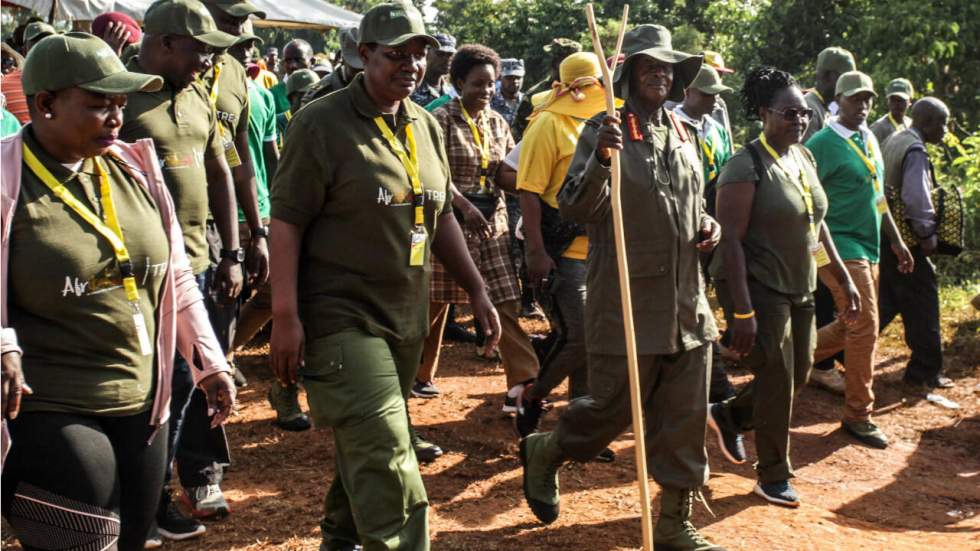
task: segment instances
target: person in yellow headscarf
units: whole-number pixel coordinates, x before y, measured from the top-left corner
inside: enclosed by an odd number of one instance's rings
[[[539,297],[548,315],[554,336],[541,368],[538,381],[526,388],[518,404],[515,428],[522,437],[537,430],[545,398],[566,377],[570,377],[569,392],[572,398],[588,394],[584,332],[585,280],[588,243],[584,226],[563,222],[558,212],[556,200],[586,121],[605,108],[599,61],[594,53],[579,52],[569,56],[559,65],[560,81],[553,84],[551,89],[531,97],[535,108],[523,137],[518,165],[517,184],[523,216],[523,229],[529,282],[537,288]],[[606,449],[600,457],[612,460],[612,452]]]

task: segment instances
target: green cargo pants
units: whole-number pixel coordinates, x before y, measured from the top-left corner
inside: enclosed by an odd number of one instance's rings
[[[755,466],[759,481],[766,483],[787,480],[793,476],[789,455],[789,432],[794,395],[805,385],[812,365],[816,338],[814,302],[811,294],[787,295],[772,290],[752,278],[748,283],[753,308],[756,314],[757,328],[754,349],[740,362],[754,372],[754,379],[740,389],[736,396],[723,403],[722,414],[728,416],[739,431],[754,430],[758,461]],[[718,284],[718,296],[727,317],[734,311],[733,304],[726,284]]]
[[[333,427],[336,456],[335,476],[325,501],[325,515],[321,525],[325,550],[332,550],[359,543],[366,551],[385,550],[429,550],[427,498],[409,435],[409,424],[405,400],[419,365],[423,341],[401,344],[393,344],[359,330],[349,330],[316,339],[306,345],[305,366],[300,370],[314,422],[319,426]]]
[[[682,489],[701,487],[707,480],[708,474],[705,440],[710,352],[710,344],[704,344],[692,350],[671,355],[641,355],[638,359],[644,415],[648,472],[660,486]],[[623,432],[632,421],[626,356],[588,354],[588,365],[590,394],[570,401],[555,430],[558,445],[567,457],[579,461],[589,461]]]

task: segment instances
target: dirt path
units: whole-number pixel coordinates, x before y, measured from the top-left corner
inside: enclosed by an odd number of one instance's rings
[[[943,393],[963,407],[952,411],[904,395],[899,381],[907,356],[894,327],[884,340],[875,387],[878,421],[894,443],[884,452],[858,446],[839,431],[840,398],[808,387],[797,401],[791,453],[804,506],[794,511],[768,505],[752,494],[754,446],[748,435],[749,464],[736,466],[726,463],[709,438],[711,477],[705,492],[715,517],[699,504],[695,508],[696,523],[712,540],[732,550],[784,549],[788,550],[897,549],[980,550],[980,320],[968,306],[944,312],[949,372],[959,386]],[[614,464],[571,464],[562,470],[562,514],[549,528],[539,524],[524,503],[516,441],[509,420],[500,411],[505,383],[500,367],[474,359],[471,345],[449,344],[436,383],[443,393],[437,400],[411,400],[412,416],[423,434],[446,449],[446,455],[422,470],[431,503],[430,524],[434,549],[459,550],[578,549],[600,550],[637,549],[640,531],[632,437],[627,433],[610,446],[619,454]],[[265,369],[265,348],[255,348],[240,358],[251,384],[240,392],[240,412],[229,425],[234,464],[222,485],[234,511],[224,522],[209,523],[206,538],[181,544],[165,544],[170,550],[317,550],[320,542],[319,525],[322,499],[332,474],[333,452],[329,429],[290,434],[274,427],[265,395],[271,380]],[[565,404],[561,402],[545,419],[545,428],[552,426]],[[748,381],[748,373],[733,371],[735,382]]]
[[[943,393],[963,407],[951,411],[903,394],[899,380],[907,357],[895,327],[885,337],[875,387],[878,421],[894,443],[884,452],[859,446],[839,431],[840,398],[816,389],[806,388],[797,402],[791,452],[804,505],[796,512],[769,505],[750,493],[755,480],[750,465],[755,448],[748,435],[749,464],[728,465],[709,439],[711,475],[706,492],[714,518],[702,506],[695,507],[696,521],[714,541],[732,550],[783,549],[815,550],[848,549],[980,549],[980,339],[976,314],[965,307],[947,314],[948,373],[957,380],[957,388]],[[500,411],[505,384],[499,367],[473,358],[472,346],[449,344],[436,383],[444,394],[435,400],[411,400],[412,416],[423,434],[446,449],[446,455],[422,470],[431,505],[430,522],[434,549],[464,550],[571,549],[609,550],[638,548],[640,532],[632,438],[628,433],[611,445],[618,455],[614,464],[573,464],[562,470],[562,514],[554,525],[542,528],[524,503],[516,441],[508,419]],[[273,414],[263,397],[270,381],[262,371],[264,350],[252,350],[244,362],[252,384],[241,392],[242,409],[229,428],[236,463],[223,486],[236,511],[227,521],[209,524],[206,540],[166,548],[224,550],[317,550],[321,501],[330,477],[333,455],[329,429],[293,435],[272,427]],[[553,425],[564,403],[545,419],[545,428]],[[737,383],[749,379],[747,372],[732,372]]]

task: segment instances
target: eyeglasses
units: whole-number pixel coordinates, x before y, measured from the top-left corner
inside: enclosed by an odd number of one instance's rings
[[[783,110],[772,108],[767,108],[767,110],[781,115],[785,121],[792,122],[798,119],[810,120],[813,116],[815,110],[808,108],[801,109],[795,108],[790,108]]]

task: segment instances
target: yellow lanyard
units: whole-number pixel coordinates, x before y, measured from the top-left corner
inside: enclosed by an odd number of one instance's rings
[[[480,153],[481,161],[479,174],[480,178],[479,180],[481,191],[485,190],[490,156],[490,141],[489,131],[485,123],[486,121],[485,115],[481,112],[480,119],[484,137],[482,139],[476,124],[463,105],[460,98],[460,109],[466,122],[469,126],[473,135],[476,146]]]
[[[408,152],[404,146],[395,136],[383,118],[379,116],[373,119],[393,151],[399,158],[409,177],[414,197],[413,201],[414,207],[414,222],[417,227],[424,226],[424,193],[420,178],[416,144],[411,125],[407,125],[405,129],[408,146]]]
[[[896,131],[905,129],[905,127],[904,120],[901,125],[894,120],[896,119],[893,118],[891,113],[889,112],[887,116]]]
[[[214,76],[212,85],[210,91],[209,95],[212,105],[216,105],[217,100],[219,92],[219,79],[222,67],[222,63],[218,63],[213,66],[214,72]]]
[[[28,146],[23,144],[23,153],[26,164],[51,191],[57,197],[79,215],[111,244],[120,270],[127,299],[138,307],[139,298],[135,276],[129,254],[124,242],[111,194],[109,179],[97,156],[94,160],[96,169],[100,182],[100,199],[105,219],[105,223],[83,203],[79,200],[60,182],[50,172],[38,159]]]
[[[766,150],[772,157],[779,168],[794,181],[795,186],[800,192],[804,201],[810,229],[811,235],[816,238],[817,234],[814,219],[814,215],[813,200],[810,186],[805,176],[803,166],[796,154],[793,154],[799,169],[799,172],[796,178],[782,165],[780,156],[777,153],[768,143],[763,132],[760,136],[760,142]]]
[[[849,139],[844,140],[859,157],[865,165],[871,176],[873,188],[877,196],[880,191],[879,179],[877,167],[873,161],[861,150],[853,140]],[[873,156],[873,147],[870,141],[865,141],[869,150]]]

